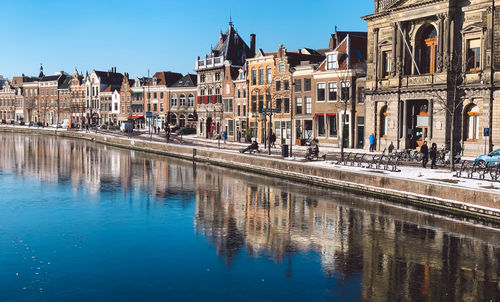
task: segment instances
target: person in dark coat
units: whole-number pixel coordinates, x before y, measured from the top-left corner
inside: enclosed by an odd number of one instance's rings
[[[272,133],[271,136],[271,145],[274,149],[276,147],[275,144],[276,140],[276,136],[275,133]]]
[[[251,145],[250,145],[244,149],[239,151],[241,152],[239,153],[244,153],[251,150],[258,150],[258,143],[256,139],[255,141],[253,141]]]
[[[420,151],[422,154],[423,155],[422,160],[422,167],[425,169],[429,159],[429,149],[427,145],[427,141],[424,141],[422,146],[421,147]]]
[[[429,152],[429,154],[431,161],[431,169],[436,169],[437,151],[437,145],[436,143],[432,143],[431,148]]]

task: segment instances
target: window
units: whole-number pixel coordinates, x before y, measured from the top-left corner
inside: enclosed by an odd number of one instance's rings
[[[242,116],[246,116],[246,105],[243,105]]]
[[[263,85],[264,83],[265,78],[264,77],[264,69],[259,69],[259,85]]]
[[[289,89],[289,80],[284,80],[283,83],[283,87],[284,91],[288,91]]]
[[[216,73],[215,74],[215,81],[220,81],[221,77],[220,73],[218,72]]]
[[[322,102],[320,101],[325,101],[325,83],[318,83],[317,86],[317,101]]]
[[[316,122],[317,136],[321,137],[325,137],[325,119],[324,115],[317,115],[316,118]]]
[[[304,91],[306,92],[311,91],[311,79],[304,79]]]
[[[267,76],[266,84],[270,84],[272,80],[272,70],[271,68],[267,68],[266,76]]]
[[[208,95],[212,95],[213,93],[211,92],[213,92],[212,88],[208,88]]]
[[[305,114],[311,114],[312,112],[312,98],[310,97],[306,97],[305,100]]]
[[[285,63],[283,62],[279,62],[279,72],[281,73],[285,72]]]
[[[298,97],[297,99],[296,97],[296,103],[295,101],[296,106],[296,110],[295,110],[296,112],[294,113],[298,114],[302,114],[302,98]]]
[[[251,100],[251,112],[254,113],[256,112],[257,108],[257,97],[254,95],[252,95]]]
[[[194,96],[193,94],[189,94],[188,99],[188,107],[194,107]]]
[[[118,111],[118,103],[114,103],[114,111]]]
[[[263,107],[264,103],[264,100],[263,95],[259,95],[258,107],[258,111],[259,113],[262,112]]]
[[[160,111],[163,112],[164,110],[164,103],[160,103]]]
[[[226,84],[225,88],[226,86],[226,94],[230,94],[230,84]]]
[[[470,104],[466,111],[464,125],[464,135],[466,138],[466,140],[472,141],[480,139],[479,138],[479,109],[478,105]]]
[[[357,93],[357,101],[359,104],[363,104],[365,100],[365,94],[364,87],[359,87]]]
[[[228,120],[228,136],[234,136],[234,121],[232,120]]]
[[[241,91],[239,88],[237,91],[237,98],[241,98]]]
[[[392,56],[392,51],[383,51],[382,54],[382,76],[385,77],[389,77],[391,72]]]
[[[268,94],[266,96],[266,107],[264,108],[272,108],[271,96]]]
[[[290,113],[290,100],[289,98],[285,98],[284,101],[283,105],[284,107],[283,109],[284,113]]]
[[[388,127],[387,118],[388,120],[387,106],[385,106],[381,109],[380,114],[380,137],[386,137],[388,133]]]
[[[295,92],[301,92],[302,88],[302,81],[301,79],[297,79],[296,81],[295,79]]]
[[[280,81],[276,81],[276,91],[280,91],[281,89],[281,82]]]
[[[338,91],[337,82],[332,82],[328,83],[328,100],[331,101],[337,101],[337,93]]]
[[[153,104],[153,111],[157,111],[157,104]],[[122,107],[122,111],[125,111],[123,109]]]
[[[422,74],[434,74],[436,67],[436,60],[438,44],[437,37],[437,32],[433,25],[429,25],[424,27],[417,41],[420,53],[420,60],[419,69]]]
[[[172,108],[177,107],[177,98],[176,94],[173,94],[171,97],[170,107]]]
[[[240,109],[241,109],[240,105],[237,105],[237,116],[241,116],[241,112]]]
[[[206,78],[205,74],[201,74],[200,77],[200,82],[204,83],[206,79]]]
[[[153,95],[153,99],[157,99],[157,92],[154,92]]]
[[[327,70],[332,70],[338,68],[337,59],[337,54],[328,54],[327,57]]]
[[[179,98],[179,107],[185,107],[186,99],[185,95],[183,94],[181,94]]]
[[[282,100],[280,99],[276,99],[276,108],[278,111],[279,114],[281,112],[282,104]]]
[[[257,83],[257,78],[256,80],[257,75],[256,74],[256,70],[254,69],[252,69],[252,85],[256,85]]]
[[[246,95],[246,89],[243,89],[243,98],[244,98],[248,97]]]
[[[231,99],[225,99],[224,102],[224,112],[229,113],[233,112],[233,100]]]
[[[222,94],[220,92],[220,88],[216,88],[215,90],[215,94],[218,95]]]
[[[340,96],[342,101],[348,101],[350,98],[350,82],[341,82],[341,96]]]
[[[332,138],[337,137],[338,132],[337,129],[337,116],[334,114],[328,116],[329,136]]]
[[[151,99],[151,95],[149,91],[147,94],[147,98],[150,99]]]
[[[467,70],[470,71],[476,71],[480,70],[481,53],[480,40],[481,39],[473,39],[467,41],[468,45],[467,54]]]

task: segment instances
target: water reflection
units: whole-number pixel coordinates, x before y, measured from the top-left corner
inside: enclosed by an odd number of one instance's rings
[[[321,263],[325,276],[346,279],[361,277],[362,299],[369,301],[429,301],[434,300],[457,301],[497,301],[499,293],[498,282],[500,250],[497,245],[490,245],[476,239],[442,231],[420,224],[423,220],[447,229],[449,222],[439,223],[440,218],[431,219],[420,213],[413,213],[410,221],[400,220],[408,214],[406,209],[386,208],[380,204],[368,206],[376,201],[320,191],[297,185],[287,185],[276,181],[267,185],[262,185],[263,177],[242,174],[213,168],[209,172],[202,170],[197,172],[196,179],[197,185],[196,224],[197,230],[210,238],[216,246],[218,255],[224,258],[228,267],[241,249],[246,249],[249,257],[271,257],[277,263],[288,262],[291,255],[315,251],[320,255]],[[294,277],[293,266],[290,262],[284,277]],[[478,232],[462,226],[467,235]],[[498,238],[485,236],[496,243]],[[499,235],[494,232],[490,236]]]
[[[360,291],[358,298],[367,301],[498,301],[500,293],[500,239],[497,231],[464,223],[371,199],[289,183],[270,178],[202,165],[193,166],[189,163],[76,141],[49,137],[0,134],[0,171],[27,177],[35,177],[45,182],[70,184],[75,193],[85,187],[95,199],[107,192],[121,192],[125,195],[149,194],[157,200],[168,201],[178,195],[193,195],[196,211],[185,219],[194,219],[195,232],[208,238],[229,272],[238,263],[265,258],[285,267],[281,277],[300,281],[305,278],[304,267],[313,267],[316,262],[321,265],[323,279],[335,281],[335,290],[344,287],[348,291]],[[306,261],[296,258],[305,255]]]

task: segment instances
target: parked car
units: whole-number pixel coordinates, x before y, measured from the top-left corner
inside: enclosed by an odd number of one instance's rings
[[[475,159],[475,161],[480,167],[484,168],[487,166],[494,166],[500,163],[500,149],[498,149],[486,154],[481,155]]]

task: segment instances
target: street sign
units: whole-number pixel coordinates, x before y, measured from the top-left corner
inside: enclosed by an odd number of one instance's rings
[[[152,116],[152,112],[148,112],[150,111],[146,112],[146,118],[152,118],[153,114]]]
[[[489,137],[490,135],[490,128],[484,128],[483,136],[485,137]]]
[[[267,113],[278,113],[279,111],[278,109],[264,108],[263,107],[262,112]]]

